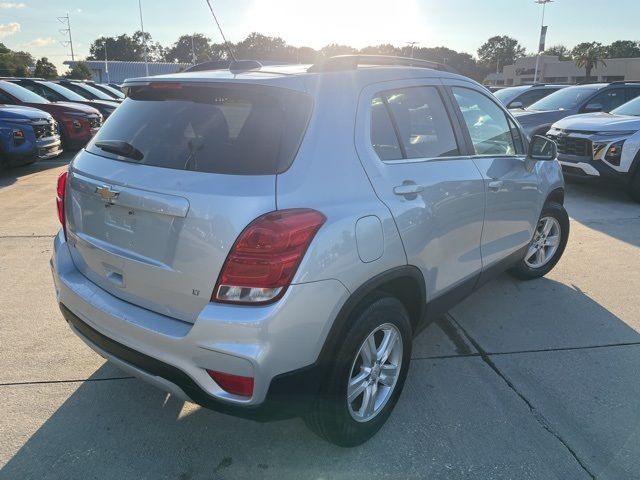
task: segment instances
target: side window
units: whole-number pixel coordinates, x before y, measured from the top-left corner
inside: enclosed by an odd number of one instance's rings
[[[505,112],[493,101],[481,93],[471,89],[453,86],[452,90],[456,101],[464,118],[465,123],[468,129],[476,155],[514,155],[518,153],[513,135]]]
[[[508,121],[512,136],[516,149],[516,154],[521,155],[525,153],[524,143],[522,137],[521,132],[513,121],[509,117]]]
[[[38,84],[36,92],[35,93],[39,94],[48,100],[53,102],[60,101],[66,100],[59,94],[53,90],[47,87]]]
[[[434,87],[411,87],[382,93],[372,101],[372,140],[380,158],[384,160],[393,160],[401,158],[414,159],[459,156],[460,153],[448,115],[438,92]],[[374,136],[374,128],[384,130],[386,136],[378,135]],[[382,106],[387,112],[387,120],[377,119],[382,116]],[[391,137],[390,133],[395,133],[395,143]],[[381,154],[381,145],[384,145],[385,152]]]
[[[546,89],[531,89],[530,91],[526,92],[520,96],[518,100],[521,101],[524,107],[527,107],[540,100],[548,95],[554,91]]]
[[[602,111],[608,112],[620,106],[626,102],[625,89],[619,88],[609,89],[603,92],[598,94],[593,98],[589,100],[587,104],[600,104],[602,107]]]
[[[640,88],[630,88],[628,89],[627,90],[627,96],[626,100],[629,101],[634,99],[639,96],[640,96]]]
[[[12,104],[14,103],[12,99],[7,95],[0,91],[0,104]]]
[[[398,160],[403,159],[403,154],[399,144],[397,135],[389,115],[385,100],[381,96],[377,96],[372,100],[371,109],[371,139],[373,147],[381,160]]]

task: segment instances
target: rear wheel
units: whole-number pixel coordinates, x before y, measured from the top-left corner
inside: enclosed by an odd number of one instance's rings
[[[524,257],[509,273],[522,280],[530,280],[544,276],[557,264],[565,249],[569,234],[569,217],[563,206],[557,203],[547,203],[543,209],[531,242]]]
[[[407,311],[401,302],[393,297],[375,297],[361,313],[357,314],[337,354],[334,365],[325,382],[311,412],[305,420],[308,426],[317,434],[330,442],[343,447],[350,447],[364,443],[374,435],[386,421],[394,407],[403,387],[410,360],[412,329]]]

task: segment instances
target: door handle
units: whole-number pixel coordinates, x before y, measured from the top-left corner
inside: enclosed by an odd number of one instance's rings
[[[488,188],[493,191],[497,191],[501,189],[503,187],[504,183],[502,180],[493,180],[488,183]]]
[[[416,194],[421,193],[424,189],[423,185],[411,184],[404,184],[393,188],[394,194],[401,196]]]

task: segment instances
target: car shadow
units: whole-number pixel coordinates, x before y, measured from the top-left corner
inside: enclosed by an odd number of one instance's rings
[[[565,207],[571,217],[587,227],[601,232],[634,246],[640,246],[640,204],[632,200],[626,192],[626,188],[582,182],[576,182],[566,184]]]
[[[33,417],[34,423],[43,405],[59,405],[0,471],[0,478],[100,478],[201,479],[230,478],[364,478],[390,475],[395,478],[486,478],[494,475],[512,478],[515,471],[526,471],[534,478],[551,478],[554,471],[558,478],[578,478],[560,470],[576,462],[564,459],[565,449],[540,425],[525,404],[481,358],[473,352],[441,359],[442,347],[428,342],[429,328],[416,339],[418,357],[413,360],[404,394],[390,419],[379,434],[363,446],[353,449],[342,449],[326,443],[311,433],[300,419],[261,423],[226,416],[180,401],[136,379],[103,380],[122,375],[107,363],[80,385],[61,383],[45,387],[34,385],[20,386],[18,404],[8,409],[17,417]],[[530,296],[546,297],[544,310],[559,313],[547,318],[531,303],[513,309],[513,285],[503,278],[482,288],[484,301],[475,294],[455,312],[455,322],[488,351],[535,350],[549,347],[536,339],[581,336],[581,343],[570,342],[567,347],[592,346],[613,341],[640,342],[640,336],[620,319],[578,289],[552,280],[543,279],[525,284]],[[606,405],[609,411],[591,419],[606,433],[583,441],[603,443],[596,460],[603,463],[616,461],[617,448],[635,433],[636,423],[615,422],[615,433],[606,424],[630,406],[639,406],[637,398],[601,398],[598,405]],[[574,393],[587,396],[592,385],[599,385],[602,397],[613,377],[637,383],[637,369],[631,365],[615,365],[602,369],[605,359],[586,356],[580,358],[580,372],[597,372]],[[545,378],[537,378],[543,395],[554,395],[544,389]],[[636,444],[631,454],[639,456],[640,444]],[[527,365],[518,372],[527,378]],[[569,417],[574,413],[568,409],[562,414]],[[611,332],[606,339],[600,338],[604,332]],[[479,328],[487,331],[478,336]]]
[[[6,168],[0,172],[0,188],[9,186],[17,182],[22,177],[62,166],[70,162],[76,152],[65,153],[59,157],[49,160],[37,161],[30,165]]]

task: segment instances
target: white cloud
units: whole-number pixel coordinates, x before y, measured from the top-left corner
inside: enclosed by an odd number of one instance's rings
[[[51,37],[43,38],[39,37],[25,44],[21,45],[23,47],[27,47],[38,48],[50,45],[56,43],[56,40]]]
[[[0,9],[19,9],[24,8],[27,6],[23,3],[7,2],[0,2]]]
[[[0,24],[0,38],[3,38],[14,34],[21,31],[21,27],[19,23],[13,22],[12,23],[4,24]]]

